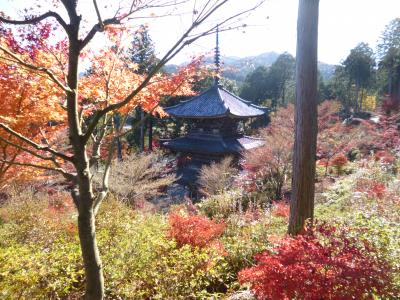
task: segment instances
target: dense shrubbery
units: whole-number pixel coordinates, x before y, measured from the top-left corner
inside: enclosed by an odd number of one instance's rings
[[[394,297],[399,295],[393,283],[392,270],[390,263],[377,255],[379,250],[367,242],[353,237],[349,237],[346,229],[333,227],[326,224],[320,224],[313,229],[309,229],[298,237],[287,237],[279,241],[273,253],[267,252],[257,255],[257,264],[253,267],[241,271],[239,275],[241,282],[249,283],[259,299],[359,299],[368,298],[375,294],[385,297]]]

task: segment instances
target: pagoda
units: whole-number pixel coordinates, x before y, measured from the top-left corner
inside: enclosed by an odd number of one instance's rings
[[[232,156],[238,160],[243,152],[260,146],[264,144],[262,140],[244,135],[244,122],[250,119],[266,116],[269,110],[267,108],[254,105],[249,101],[244,100],[228,91],[219,83],[220,59],[218,41],[218,29],[217,32],[215,55],[216,74],[213,86],[199,95],[174,106],[163,108],[172,118],[184,120],[188,125],[188,130],[187,135],[173,139],[164,141],[162,145],[172,151],[180,154],[182,164],[179,167],[178,173],[181,177],[181,182],[194,186],[200,169],[205,164],[218,161],[227,156]]]

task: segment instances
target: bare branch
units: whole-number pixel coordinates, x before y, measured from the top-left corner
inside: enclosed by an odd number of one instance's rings
[[[5,124],[4,123],[0,123],[0,128],[4,129],[7,132],[19,139],[28,144],[34,148],[39,151],[43,151],[48,152],[66,161],[73,162],[73,157],[68,156],[53,149],[48,146],[43,146],[36,143],[30,139],[15,131]]]
[[[115,25],[121,24],[120,20],[114,17],[114,18],[107,19],[102,22],[95,25],[92,28],[88,33],[84,39],[80,41],[80,50],[82,50],[93,38],[97,32],[99,32],[103,31],[104,27],[108,25],[117,24]]]
[[[68,26],[61,16],[55,12],[51,11],[39,16],[24,20],[11,20],[0,16],[0,22],[7,23],[5,24],[20,25],[26,25],[39,23],[47,18],[51,17],[55,18],[60,25],[68,32]]]
[[[100,13],[97,3],[97,1],[95,0],[93,0],[93,2],[98,19],[99,23],[99,24],[101,28],[101,30],[104,30],[104,26]]]
[[[12,142],[0,136],[0,141],[2,141],[7,144],[20,150],[28,153],[34,156],[43,160],[53,161],[56,159],[53,157],[43,156],[37,153],[36,152],[22,146]]]
[[[34,164],[28,163],[24,163],[12,161],[8,161],[3,159],[0,159],[0,162],[7,164],[11,164],[21,166],[29,167],[46,170],[50,171],[54,171],[60,173],[66,178],[69,180],[75,180],[75,176],[74,175],[67,172],[61,168],[56,168],[45,166]]]
[[[15,59],[15,62],[29,69],[45,73],[49,76],[52,81],[57,84],[60,88],[66,92],[71,92],[71,89],[63,84],[59,79],[57,79],[55,75],[48,69],[43,67],[39,67],[25,62],[20,58],[16,55],[8,50],[2,46],[0,46],[0,50]]]

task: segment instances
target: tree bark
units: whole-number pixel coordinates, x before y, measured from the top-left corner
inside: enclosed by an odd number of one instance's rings
[[[140,108],[140,122],[142,122],[140,126],[140,133],[139,148],[140,152],[142,152],[144,151],[145,139],[145,123],[141,121],[145,118],[144,112],[142,108]]]
[[[82,138],[82,130],[78,110],[78,73],[79,59],[81,43],[79,37],[79,30],[81,18],[76,11],[77,2],[73,1],[62,1],[67,10],[71,22],[68,33],[69,41],[68,70],[67,81],[71,91],[67,92],[67,107],[69,134],[69,140],[74,152],[74,164],[77,174],[77,180],[75,189],[76,193],[72,195],[78,210],[78,228],[82,254],[86,277],[86,283],[85,298],[92,300],[101,300],[104,296],[104,280],[101,266],[101,262],[96,241],[95,228],[95,216],[93,212],[95,199],[91,179],[90,165],[87,153],[86,143]]]
[[[79,213],[78,221],[79,235],[82,254],[84,262],[86,282],[86,287],[85,298],[90,300],[95,299],[103,299],[104,293],[104,281],[102,265],[96,241],[95,224],[95,217],[93,209],[86,209]]]
[[[308,219],[312,221],[314,208],[316,153],[317,129],[317,105],[318,101],[317,86],[317,56],[318,34],[318,14],[319,0],[300,0],[299,5],[297,31],[296,75],[295,132],[292,184],[292,194],[288,232],[294,235],[300,233]]]
[[[148,120],[148,147],[149,151],[152,151],[153,149],[153,144],[152,146],[153,140],[153,118],[151,115]]]

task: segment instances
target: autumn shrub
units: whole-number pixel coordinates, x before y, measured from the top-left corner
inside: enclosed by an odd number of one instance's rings
[[[104,203],[97,216],[97,233],[99,248],[104,258],[104,273],[106,285],[106,297],[112,299],[198,299],[210,297],[225,279],[225,271],[224,256],[213,249],[194,248],[189,245],[178,246],[176,242],[168,237],[169,227],[167,220],[164,216],[156,214],[145,214],[138,212],[111,196]],[[9,201],[0,207],[0,286],[0,299],[56,299],[63,298],[80,299],[84,292],[84,274],[76,227],[76,212],[72,210],[54,210],[53,199],[49,199],[45,194],[29,193],[25,194],[21,193],[12,196]],[[24,199],[18,199],[19,195],[23,195]]]
[[[170,185],[175,180],[175,176],[168,173],[167,160],[161,151],[155,151],[150,153],[138,154],[132,154],[121,161],[115,160],[113,163],[109,180],[110,192],[114,194],[122,201],[132,204],[142,200],[147,200],[159,194],[163,187]],[[102,178],[98,178],[97,181],[101,181]]]
[[[343,168],[348,162],[347,156],[342,153],[340,153],[334,157],[333,158],[330,164],[336,169],[337,175],[341,175],[343,171]]]
[[[50,196],[45,192],[38,193],[29,187],[13,188],[7,191],[8,199],[0,208],[0,263],[0,299],[13,299],[17,297],[24,299],[56,299],[70,297],[80,298],[83,294],[83,278],[84,274],[81,259],[79,243],[77,239],[76,217],[72,203],[67,193],[60,193]]]
[[[242,194],[240,190],[232,189],[223,193],[211,196],[204,199],[200,202],[195,205],[201,212],[203,214],[210,218],[215,219],[226,219],[235,214],[243,211]]]
[[[178,246],[188,245],[195,247],[204,248],[217,241],[217,240],[222,234],[225,228],[225,224],[222,222],[218,223],[206,217],[199,215],[192,215],[184,216],[178,213],[170,213],[168,219],[170,227],[169,234],[176,242]]]
[[[294,111],[293,105],[289,105],[285,108],[280,108],[272,119],[270,125],[265,129],[261,130],[260,134],[261,138],[265,141],[264,145],[253,150],[245,152],[243,167],[247,174],[242,179],[241,185],[246,191],[260,193],[267,197],[268,201],[275,199],[281,199],[283,195],[283,189],[290,179],[291,174],[292,156],[294,137],[294,121],[293,119]]]
[[[271,208],[272,212],[272,214],[278,217],[281,217],[288,220],[289,219],[290,211],[290,206],[288,202],[286,201],[277,201],[275,202],[274,202]]]
[[[214,162],[209,165],[203,166],[200,172],[198,183],[200,187],[200,191],[204,194],[209,196],[218,194],[222,193],[227,190],[232,186],[234,176],[237,172],[237,169],[233,165],[233,157],[227,157],[219,162]]]
[[[344,228],[337,228],[324,224],[319,224],[313,229],[308,229],[305,233],[295,237],[289,236],[278,242],[273,252],[264,252],[256,256],[257,265],[243,270],[239,274],[240,282],[249,284],[259,299],[360,299],[371,298],[374,294],[384,298],[395,297],[399,295],[394,285],[391,265],[385,260],[378,256],[378,250],[372,245],[364,240],[348,236],[348,230]]]

